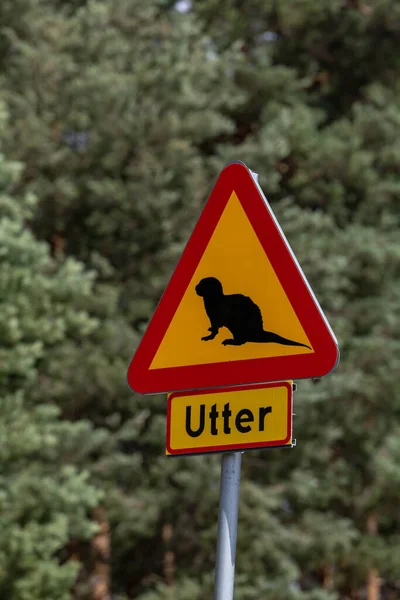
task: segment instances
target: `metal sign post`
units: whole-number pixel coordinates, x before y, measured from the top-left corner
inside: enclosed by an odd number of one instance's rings
[[[215,579],[215,587],[214,600],[233,600],[237,530],[241,464],[242,456],[241,452],[225,454],[222,457],[219,514],[216,564]]]

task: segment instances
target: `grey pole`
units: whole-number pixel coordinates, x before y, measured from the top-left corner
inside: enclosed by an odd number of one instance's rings
[[[236,547],[240,478],[242,454],[240,451],[234,453],[224,454],[222,458],[219,513],[215,580],[215,587],[214,600],[233,600],[234,578]]]

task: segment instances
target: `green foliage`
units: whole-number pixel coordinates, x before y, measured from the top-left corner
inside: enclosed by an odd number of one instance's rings
[[[93,278],[83,273],[82,266],[70,259],[60,267],[51,259],[46,245],[35,240],[23,223],[34,207],[33,198],[16,196],[12,191],[21,167],[0,157],[0,282],[0,327],[1,335],[0,358],[0,502],[0,596],[16,600],[47,600],[70,598],[69,591],[76,578],[79,565],[64,559],[60,565],[59,554],[71,539],[90,539],[95,529],[88,517],[88,510],[98,504],[102,494],[90,483],[90,474],[74,466],[74,455],[84,439],[93,432],[90,422],[69,423],[60,419],[60,411],[55,406],[33,402],[34,390],[41,387],[41,375],[54,347],[64,344],[70,337],[85,338],[96,326],[96,320],[79,308],[80,300],[91,293]]]
[[[14,125],[6,144],[9,151],[27,164],[24,188],[35,191],[41,199],[41,208],[35,221],[35,230],[51,243],[56,235],[66,240],[66,252],[97,266],[105,261],[118,271],[118,279],[127,283],[125,304],[137,303],[132,319],[146,318],[157,294],[161,292],[166,273],[176,261],[181,244],[209,190],[206,161],[201,152],[202,143],[211,137],[232,132],[234,125],[226,113],[241,104],[242,94],[236,89],[229,72],[229,64],[241,60],[233,44],[220,56],[213,56],[209,37],[201,33],[197,20],[174,13],[162,14],[156,2],[111,0],[107,2],[89,2],[71,15],[49,11],[43,19],[33,7],[26,12],[27,31],[22,38],[15,29],[9,34],[14,52],[7,63],[7,83],[3,94],[11,108]],[[30,168],[36,175],[29,177]]]
[[[94,527],[85,513],[100,500],[92,482],[103,491],[112,542],[112,591],[119,600],[206,600],[212,597],[220,457],[165,458],[165,397],[139,398],[128,391],[125,377],[129,360],[220,168],[231,159],[242,160],[255,170],[287,236],[338,337],[342,356],[336,373],[322,381],[300,382],[295,397],[295,449],[245,453],[244,457],[237,559],[236,600],[333,600],[368,597],[372,577],[379,577],[381,600],[395,600],[399,595],[399,405],[400,329],[399,162],[400,8],[394,0],[363,2],[291,0],[248,0],[243,7],[232,1],[197,0],[182,7],[168,0],[57,0],[22,0],[0,3],[1,40],[1,94],[12,120],[0,133],[9,160],[0,159],[1,376],[0,459],[4,478],[0,480],[0,595],[14,599],[87,598],[91,592],[70,591],[78,568],[67,559],[70,540],[90,539]]]

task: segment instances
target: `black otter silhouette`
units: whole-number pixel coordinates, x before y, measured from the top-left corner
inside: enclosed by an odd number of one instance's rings
[[[276,343],[284,345],[305,347],[311,350],[307,345],[284,338],[272,332],[264,330],[262,315],[259,307],[249,297],[242,294],[235,294],[225,295],[220,281],[213,277],[202,278],[195,289],[197,294],[203,298],[205,309],[210,321],[209,335],[202,337],[202,340],[207,341],[215,338],[221,327],[225,327],[232,333],[233,338],[223,340],[222,345],[242,345],[248,342],[269,343]]]

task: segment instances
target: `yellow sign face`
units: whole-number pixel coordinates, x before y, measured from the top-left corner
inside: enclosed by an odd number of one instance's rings
[[[291,445],[292,431],[292,382],[281,382],[276,384],[245,386],[241,388],[227,388],[216,391],[202,391],[176,393],[168,395],[167,430],[167,454],[198,454],[210,452]]]
[[[150,370],[177,367],[291,355],[312,354],[313,350],[301,324],[235,192],[233,191],[187,289],[151,363]],[[215,322],[218,327],[218,314],[223,314],[225,322],[229,313],[234,315],[232,323],[211,330]],[[252,330],[246,329],[247,339],[239,339],[241,325],[239,318],[252,326]],[[224,302],[226,306],[217,306],[218,302]]]

